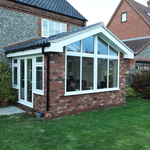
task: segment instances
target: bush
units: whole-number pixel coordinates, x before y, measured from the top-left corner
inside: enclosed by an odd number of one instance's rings
[[[129,97],[139,98],[144,97],[142,93],[138,93],[132,88],[130,84],[127,84],[126,87],[126,96]]]
[[[131,74],[132,78],[132,82],[133,81],[131,85],[131,86],[135,91],[144,95],[144,97],[149,98],[150,96],[150,70],[142,70],[141,73],[139,73],[135,72],[135,74]]]
[[[15,98],[15,93],[13,88],[12,87],[11,74],[11,70],[7,67],[9,66],[5,65],[1,60],[0,62],[0,100],[4,99],[6,101],[10,100],[14,100]]]

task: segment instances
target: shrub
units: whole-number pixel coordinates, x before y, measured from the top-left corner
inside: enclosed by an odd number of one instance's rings
[[[131,74],[132,78],[132,82],[133,81],[131,85],[131,86],[136,92],[141,93],[145,96],[143,97],[145,97],[149,98],[150,96],[150,70],[142,70],[141,73],[139,73],[135,72],[135,74]]]
[[[16,99],[15,98],[15,93],[13,88],[12,87],[11,75],[11,71],[10,68],[1,61],[0,62],[0,100],[5,99],[5,101],[12,100]]]
[[[128,85],[127,83],[126,88],[126,96],[129,97],[139,98],[144,97],[142,93],[139,93],[134,90],[129,83]]]

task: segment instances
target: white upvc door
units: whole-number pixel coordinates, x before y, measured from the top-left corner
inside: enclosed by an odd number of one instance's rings
[[[20,79],[18,80],[20,80],[19,84],[20,82],[19,89],[19,103],[20,103],[29,107],[33,108],[33,70],[32,72],[33,68],[33,62],[32,58],[28,57],[30,58],[21,58],[20,61]]]

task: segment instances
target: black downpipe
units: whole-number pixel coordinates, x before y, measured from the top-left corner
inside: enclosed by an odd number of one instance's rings
[[[49,85],[50,87],[49,82],[49,64],[50,58],[48,54],[44,52],[46,51],[44,51],[45,49],[44,45],[42,48],[42,55],[43,53],[46,57],[47,55],[47,111],[49,111],[49,104],[50,100],[49,95]]]

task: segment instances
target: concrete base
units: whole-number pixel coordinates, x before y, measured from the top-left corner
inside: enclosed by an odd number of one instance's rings
[[[15,114],[24,113],[26,112],[14,106],[9,106],[5,108],[0,108],[0,115],[10,115]]]

